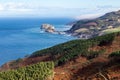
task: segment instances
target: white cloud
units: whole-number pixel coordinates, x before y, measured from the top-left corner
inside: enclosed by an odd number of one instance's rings
[[[93,19],[101,16],[102,15],[104,14],[100,13],[99,14],[97,13],[95,14],[84,14],[76,17],[74,18],[78,20],[81,19]]]
[[[9,16],[24,16],[22,15],[27,16],[36,16],[40,17],[38,16],[45,17],[57,17],[57,16],[61,17],[65,17],[66,16],[67,17],[71,15],[73,15],[77,10],[77,12],[83,10],[82,8],[70,8],[58,7],[52,6],[50,7],[46,6],[48,7],[44,6],[31,4],[19,3],[15,3],[11,2],[9,3],[3,3],[5,4],[0,3],[0,17],[3,16],[1,17],[6,16],[4,17]]]
[[[26,11],[31,11],[32,9],[28,7],[30,6],[23,4],[25,3],[13,3],[9,2],[11,3],[3,3],[5,4],[1,3],[0,4],[0,11],[4,12],[5,11],[10,11],[8,12],[12,11],[16,12],[21,11],[19,12],[23,11],[21,12]]]
[[[116,11],[120,10],[120,7],[109,5],[105,5],[103,6],[97,6],[94,8],[87,8],[87,9],[82,11],[82,14],[79,15],[75,17],[74,18],[78,20],[79,19],[91,19],[99,17],[105,14],[106,13],[114,11]]]
[[[10,3],[6,2],[8,3],[0,3],[0,17],[6,16],[4,17],[11,16],[9,17],[16,16],[29,16],[44,17],[74,17],[77,19],[92,18],[98,17],[99,16],[107,12],[114,11],[114,10],[118,10],[118,7],[114,7],[110,5],[101,6],[97,6],[93,8],[94,7],[88,8],[67,8],[60,6],[62,7],[50,6],[52,7],[47,6],[37,5],[33,3],[33,4],[22,3],[8,2]],[[75,17],[76,15],[78,17]]]
[[[0,3],[0,11],[3,11],[4,9],[4,8]]]

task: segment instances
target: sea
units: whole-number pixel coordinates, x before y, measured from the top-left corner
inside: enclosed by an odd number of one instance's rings
[[[71,26],[65,25],[68,23],[73,21],[73,19],[63,18],[0,18],[0,65],[3,65],[5,63],[16,59],[26,57],[24,56],[29,55],[38,50],[44,49],[55,45],[69,41],[75,39],[75,38],[69,35],[65,34],[64,35],[56,34],[47,33],[40,29],[41,24],[42,24],[46,23],[51,24],[55,26],[56,30],[63,31],[67,30],[71,28]]]

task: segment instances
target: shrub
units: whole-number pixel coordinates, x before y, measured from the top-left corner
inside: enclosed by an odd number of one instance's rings
[[[120,51],[117,51],[112,53],[108,56],[111,57],[120,57]]]
[[[40,63],[25,67],[17,69],[18,70],[12,70],[4,72],[0,72],[0,80],[45,80],[46,78],[51,76],[52,78],[53,74],[54,64],[53,62],[40,62]]]

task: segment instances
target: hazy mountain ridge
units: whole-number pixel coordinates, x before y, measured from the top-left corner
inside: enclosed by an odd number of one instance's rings
[[[74,35],[72,36],[76,36],[80,38],[86,39],[101,35],[105,34],[104,30],[111,29],[111,30],[115,28],[120,27],[120,9],[119,11],[113,12],[108,13],[98,18],[89,20],[85,19],[87,20],[80,20],[75,23],[70,30],[66,31],[68,33]]]

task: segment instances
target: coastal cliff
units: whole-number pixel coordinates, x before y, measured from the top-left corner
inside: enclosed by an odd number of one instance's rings
[[[119,11],[113,12],[108,13],[102,16],[95,19],[90,19],[92,20],[88,19],[90,20],[81,20],[77,21],[75,24],[74,23],[71,29],[66,31],[66,33],[70,34],[74,36],[77,36],[78,38],[85,39],[91,38],[97,36],[103,35],[107,33],[106,31],[110,31],[109,32],[115,29],[116,28],[120,27],[120,9]]]

